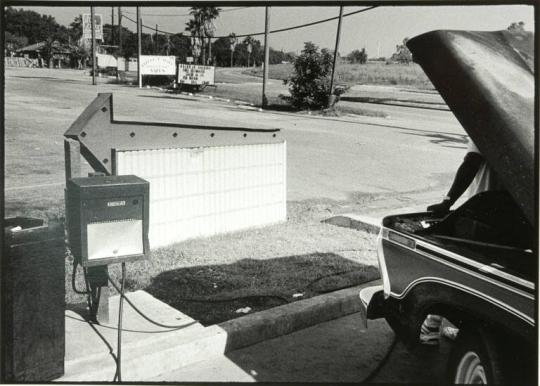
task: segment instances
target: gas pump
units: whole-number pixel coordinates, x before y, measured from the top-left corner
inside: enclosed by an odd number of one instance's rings
[[[147,258],[149,253],[148,231],[149,205],[149,182],[130,174],[125,176],[98,176],[68,179],[66,187],[66,218],[68,234],[68,242],[74,258],[73,279],[78,265],[82,266],[87,286],[88,301],[91,319],[96,320],[97,308],[88,284],[88,267],[106,266],[110,264],[121,263],[122,272],[119,305],[117,358],[117,372],[114,380],[121,381],[121,347],[124,288],[126,273],[126,262],[132,262]]]

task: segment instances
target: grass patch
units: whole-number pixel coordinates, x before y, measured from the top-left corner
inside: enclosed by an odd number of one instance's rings
[[[285,80],[289,78],[293,71],[294,67],[292,63],[286,64],[277,64],[269,65],[269,72],[268,76],[270,79]],[[247,75],[255,76],[263,78],[263,69],[260,67],[254,67],[246,70],[242,72]]]
[[[375,109],[371,109],[355,106],[352,104],[343,105],[338,103],[334,108],[337,112],[338,115],[347,114],[351,114],[364,116],[375,117],[385,118],[389,115],[384,112]]]
[[[431,83],[419,65],[412,63],[408,65],[404,64],[387,64],[380,62],[369,62],[363,65],[338,62],[336,69],[336,78],[338,83],[347,85],[360,84],[387,85],[399,85],[414,86],[420,88],[433,88]],[[289,78],[293,71],[293,64],[278,64],[269,66],[269,78],[274,79],[284,80]],[[252,68],[244,71],[245,74],[262,77],[262,68]]]
[[[150,260],[128,264],[126,286],[127,291],[145,290],[157,298],[205,324],[214,324],[241,316],[236,310],[250,306],[250,313],[318,295],[322,293],[356,285],[378,278],[378,271],[376,267],[376,237],[370,234],[320,223],[328,205],[299,202],[290,204],[291,219],[286,223],[211,237],[185,241],[169,247],[153,250]],[[74,293],[71,287],[72,257],[68,254],[66,260],[66,302],[70,309],[85,301],[85,297]],[[120,281],[120,265],[111,265],[108,272],[116,283]],[[79,269],[76,279],[77,289],[84,289],[83,276]],[[302,296],[292,297],[300,292]]]
[[[262,106],[262,87],[253,87],[252,85],[232,84],[220,84],[216,87],[207,87],[199,94],[223,98],[233,101],[238,100],[254,106]],[[280,97],[282,90],[275,90],[269,89],[266,93],[269,106],[273,106],[277,109],[285,109],[290,105]]]
[[[252,258],[240,260],[234,263],[175,269],[158,274],[145,289],[152,295],[174,307],[181,310],[206,325],[218,323],[242,314],[236,310],[247,307],[254,312],[343,288],[378,278],[378,270],[373,266],[367,266],[351,261],[332,253],[316,253],[306,255],[285,257],[262,260]]]

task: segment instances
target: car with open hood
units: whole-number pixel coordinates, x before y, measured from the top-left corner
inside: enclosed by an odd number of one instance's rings
[[[504,186],[504,190],[488,191],[475,195],[458,208],[443,216],[432,212],[413,213],[384,217],[378,240],[378,256],[383,285],[364,289],[360,295],[366,319],[385,318],[400,338],[411,347],[419,344],[420,327],[428,314],[441,315],[460,329],[456,339],[453,343],[447,364],[449,383],[487,383],[532,384],[536,376],[536,348],[537,338],[535,304],[538,266],[537,200],[538,194],[535,184],[535,115],[534,34],[523,30],[484,32],[438,30],[415,37],[407,43],[414,59],[422,68]]]

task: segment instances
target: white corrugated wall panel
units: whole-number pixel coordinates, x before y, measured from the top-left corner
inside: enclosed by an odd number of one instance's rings
[[[149,238],[151,248],[163,246],[191,238],[212,235],[280,222],[286,220],[286,142],[277,143],[244,145],[150,150],[118,151],[116,155],[116,169],[118,175],[133,174],[150,181],[150,219]]]

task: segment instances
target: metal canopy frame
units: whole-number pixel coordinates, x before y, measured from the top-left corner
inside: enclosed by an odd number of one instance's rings
[[[96,97],[63,135],[68,139],[75,140],[80,143],[80,152],[89,163],[95,171],[110,175],[114,173],[113,159],[115,151],[198,147],[261,144],[284,142],[279,129],[256,129],[233,127],[203,126],[179,124],[148,122],[122,121],[114,120],[113,111],[113,93],[100,93]]]

